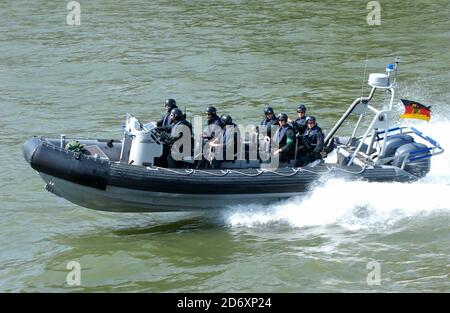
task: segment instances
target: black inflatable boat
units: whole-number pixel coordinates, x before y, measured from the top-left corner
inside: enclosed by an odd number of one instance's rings
[[[339,177],[384,182],[396,181],[405,182],[416,180],[429,173],[431,157],[445,151],[438,143],[415,128],[389,125],[393,110],[395,82],[390,82],[390,74],[371,74],[369,80],[372,90],[369,96],[356,99],[324,139],[329,152],[324,158],[300,167],[294,162],[273,168],[257,157],[253,158],[247,153],[252,142],[243,142],[242,155],[233,161],[224,161],[218,169],[202,167],[198,161],[186,160],[184,168],[168,168],[155,165],[155,159],[161,156],[164,144],[160,134],[149,126],[144,127],[134,116],[128,114],[123,140],[103,140],[59,137],[54,139],[34,136],[23,145],[24,158],[39,174],[46,183],[47,190],[76,204],[93,209],[118,212],[151,212],[211,209],[249,203],[271,203],[309,190],[311,186],[328,177]],[[352,135],[348,137],[334,137],[335,133],[351,114],[360,116]],[[376,90],[388,91],[391,95],[390,104],[378,110],[370,103]],[[368,121],[368,127],[361,136],[356,136],[357,130],[365,116],[372,114],[372,119]],[[67,149],[67,143],[76,139],[83,148],[79,151]]]

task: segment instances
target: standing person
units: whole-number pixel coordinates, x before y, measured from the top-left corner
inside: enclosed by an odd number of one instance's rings
[[[279,129],[275,132],[274,136],[274,142],[278,145],[278,149],[273,152],[274,156],[279,156],[279,161],[282,163],[289,162],[294,157],[295,153],[295,135],[294,131],[292,127],[288,122],[288,116],[284,113],[280,113],[278,116],[279,125]]]
[[[297,134],[298,135],[303,135],[306,130],[307,127],[306,122],[306,106],[302,104],[297,107],[297,118],[293,123],[293,127]]]
[[[263,159],[261,160],[266,160],[270,158],[271,140],[271,130],[272,126],[278,124],[278,120],[275,115],[273,108],[269,106],[264,108],[264,114],[265,118],[261,122],[257,130],[256,136],[257,148],[259,154],[258,158]]]
[[[321,129],[317,124],[315,116],[309,116],[306,120],[307,128],[305,132],[302,137],[302,154],[300,157],[300,166],[307,164],[321,158],[321,153],[324,147],[324,135]]]
[[[261,121],[260,126],[260,133],[265,131],[267,135],[265,136],[269,138],[270,141],[271,131],[271,127],[272,125],[276,125],[278,123],[278,119],[275,116],[275,115],[274,111],[272,107],[269,106],[264,108],[264,112],[265,118]]]
[[[177,105],[175,99],[170,99],[172,98],[165,100],[165,107],[167,111],[163,116],[162,119],[157,122],[157,127],[166,127],[170,125],[170,114],[173,109],[177,108]]]

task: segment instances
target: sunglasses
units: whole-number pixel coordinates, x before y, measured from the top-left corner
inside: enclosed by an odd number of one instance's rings
[[[309,122],[306,124],[315,124],[315,122]]]

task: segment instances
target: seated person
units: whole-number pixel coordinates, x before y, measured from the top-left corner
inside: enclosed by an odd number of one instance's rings
[[[307,127],[306,131],[301,138],[301,145],[299,162],[299,166],[302,166],[322,158],[321,153],[324,147],[324,135],[321,129],[317,124],[315,116],[309,116],[306,121]]]
[[[188,156],[192,156],[193,144],[192,129],[192,125],[186,120],[184,115],[180,109],[174,108],[170,113],[170,125],[165,127],[158,127],[155,129],[161,131],[171,134],[165,143],[163,150],[163,155],[162,159],[167,161],[167,167],[179,167],[182,163],[182,158]],[[185,150],[186,148],[190,149]]]
[[[206,126],[204,131],[204,135],[203,135],[205,139],[210,139],[214,138],[215,134],[219,132],[223,127],[224,125],[221,119],[217,116],[217,112],[215,107],[211,106],[206,109],[207,121],[207,126]]]
[[[236,124],[232,122],[232,117],[229,115],[222,115],[221,119],[224,125],[221,134],[213,140],[209,145],[215,149],[215,154],[211,164],[213,168],[219,168],[222,160],[231,161],[236,160],[238,153],[240,145],[240,134]]]

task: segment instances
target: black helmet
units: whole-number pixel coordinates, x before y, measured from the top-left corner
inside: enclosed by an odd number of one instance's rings
[[[207,108],[205,113],[209,113],[213,115],[216,115],[216,108],[213,106],[211,106]]]
[[[277,117],[278,121],[279,121],[283,120],[287,122],[288,118],[288,115],[284,113],[279,113]]]
[[[267,106],[267,107],[264,108],[264,114],[266,115],[270,114],[274,114],[274,111],[272,107]]]
[[[314,116],[308,116],[306,119],[306,123],[308,123],[310,121],[316,122],[316,117]]]
[[[229,115],[225,114],[221,116],[221,118],[222,122],[226,125],[232,125],[233,121],[232,122],[232,117]]]
[[[302,112],[306,112],[306,106],[302,104],[297,107],[297,111],[298,113]]]
[[[183,118],[183,114],[181,110],[177,108],[175,108],[171,110],[170,114],[171,120],[177,120],[181,118],[182,116]]]
[[[165,106],[169,111],[175,108],[177,108],[177,105],[175,100],[170,98],[170,99],[165,100]]]

